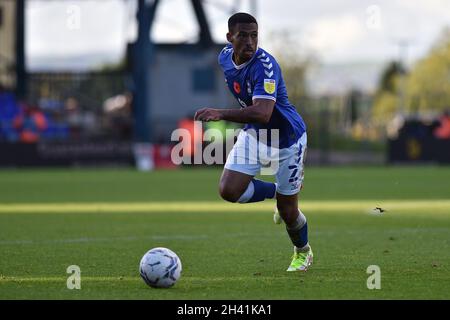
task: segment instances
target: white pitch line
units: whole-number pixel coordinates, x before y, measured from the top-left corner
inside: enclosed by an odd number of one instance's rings
[[[67,278],[55,276],[51,276],[45,277],[47,276],[35,277],[26,277],[8,276],[0,277],[0,284],[2,283],[15,282],[19,283],[24,282],[61,282],[65,283],[67,280]],[[113,277],[89,276],[83,277],[82,275],[81,279],[82,281],[93,282],[100,282],[123,281],[136,281],[140,280],[139,276],[137,277],[119,277],[121,276]]]
[[[148,240],[179,240],[186,241],[203,240],[211,238],[211,236],[204,234],[195,235],[189,234],[191,235],[176,234],[178,235],[164,235],[142,236],[107,237],[90,238],[86,237],[62,239],[43,239],[31,240],[27,239],[17,240],[0,240],[0,245],[32,245],[55,244],[79,244],[97,242],[127,241]],[[235,233],[228,233],[220,236],[222,238],[252,237],[273,237],[273,234]],[[282,232],[283,236],[284,232]]]
[[[205,234],[193,235],[168,235],[140,236],[108,237],[89,238],[87,237],[62,239],[39,239],[31,240],[27,239],[17,240],[0,240],[0,246],[23,245],[67,244],[85,244],[99,242],[127,241],[158,240],[178,240],[187,241],[204,240],[212,238],[218,239],[227,238],[273,238],[275,236],[285,237],[285,232],[283,227],[270,233],[228,233],[214,236]],[[410,235],[412,234],[416,235],[421,233],[426,234],[448,234],[450,231],[449,227],[433,228],[428,228],[419,227],[415,228],[383,228],[382,234]],[[320,231],[314,230],[310,232],[312,236],[319,237],[334,237],[342,233],[332,230]],[[344,232],[348,235],[358,236],[372,234],[380,235],[380,230],[369,230],[366,228],[360,231],[353,230]]]
[[[83,243],[101,242],[122,241],[151,240],[184,240],[188,241],[193,240],[201,240],[210,238],[208,235],[201,234],[199,235],[175,235],[167,236],[161,235],[147,236],[143,236],[109,237],[90,238],[86,237],[79,238],[65,239],[59,239],[31,240],[0,240],[0,245],[26,245],[49,244],[60,244]]]
[[[183,282],[193,282],[197,283],[204,282],[239,282],[251,280],[257,281],[266,280],[273,280],[280,279],[280,275],[272,276],[265,276],[263,275],[256,277],[252,275],[247,276],[233,277],[194,277],[183,275]],[[0,284],[4,283],[41,282],[61,282],[65,284],[67,280],[67,277],[55,276],[19,277],[21,276],[0,276]],[[143,280],[138,276],[83,276],[82,274],[81,279],[82,283],[85,282],[106,282],[110,283],[114,281],[127,281],[140,282]]]

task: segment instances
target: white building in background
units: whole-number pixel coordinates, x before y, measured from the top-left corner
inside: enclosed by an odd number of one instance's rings
[[[178,120],[185,117],[193,117],[196,110],[202,107],[213,107],[222,108],[239,107],[226,87],[223,74],[217,62],[219,52],[226,45],[217,44],[207,48],[202,47],[197,44],[160,44],[155,46],[155,54],[153,63],[149,70],[151,87],[148,92],[151,103],[150,117],[152,125],[153,136],[156,141],[170,141],[170,134],[177,126]]]

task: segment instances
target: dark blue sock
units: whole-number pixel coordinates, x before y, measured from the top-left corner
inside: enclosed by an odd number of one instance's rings
[[[275,197],[276,191],[276,185],[275,183],[260,181],[262,180],[252,179],[249,184],[245,192],[241,196],[238,201],[240,203],[244,203],[259,202],[269,198],[272,199]]]
[[[271,199],[275,197],[276,187],[275,183],[267,182],[262,181],[257,179],[252,179],[252,180],[254,187],[254,193],[253,195],[248,202],[249,203],[262,201],[269,198]]]
[[[289,235],[293,244],[298,248],[303,248],[308,242],[308,227],[306,222],[300,229],[292,229],[286,228]]]
[[[245,198],[247,199],[241,199],[244,200],[239,202],[242,202],[249,203],[262,201],[266,199],[271,198],[271,199],[275,197],[276,190],[276,186],[275,183],[267,182],[262,181],[257,179],[252,179],[251,183],[253,184],[253,194],[248,194]]]

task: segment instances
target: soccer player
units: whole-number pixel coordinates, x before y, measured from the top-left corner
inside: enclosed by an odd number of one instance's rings
[[[224,109],[204,108],[197,111],[194,120],[205,121],[215,121],[224,120],[247,124],[240,133],[235,144],[228,157],[220,181],[219,189],[221,197],[229,202],[248,203],[276,198],[277,203],[274,216],[275,223],[285,222],[287,232],[294,246],[294,255],[287,271],[306,271],[313,261],[313,253],[308,242],[308,228],[305,216],[298,208],[298,194],[303,184],[303,169],[307,143],[306,126],[303,120],[289,100],[280,68],[273,56],[258,46],[258,24],[254,17],[245,13],[237,13],[229,17],[227,39],[229,43],[220,53],[218,60],[223,70],[228,87],[240,104],[241,109]],[[264,129],[270,137],[270,130],[278,130],[278,169],[276,173],[276,183],[267,182],[253,178],[261,172],[261,159],[252,163],[249,158],[251,142],[259,138],[258,132]],[[273,145],[273,141],[267,141],[268,148]],[[249,132],[257,132],[256,135]]]

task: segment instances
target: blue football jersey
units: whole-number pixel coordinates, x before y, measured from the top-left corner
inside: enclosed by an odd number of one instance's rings
[[[243,130],[254,128],[258,133],[258,129],[278,129],[280,138],[279,145],[280,148],[286,148],[297,142],[298,140],[306,130],[306,126],[302,118],[298,113],[293,105],[289,102],[286,87],[282,76],[280,67],[276,61],[269,53],[262,49],[258,48],[252,59],[241,65],[236,65],[232,58],[234,52],[230,43],[220,53],[218,59],[220,65],[223,70],[227,86],[243,108],[252,105],[252,100],[257,98],[268,99],[275,101],[274,109],[270,120],[267,124],[253,123],[247,123]],[[267,135],[270,137],[270,130]]]

